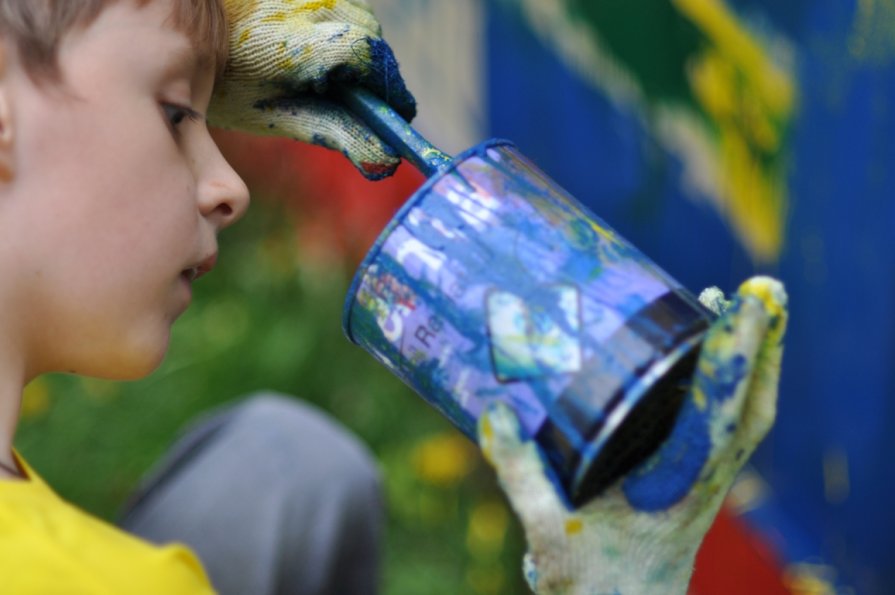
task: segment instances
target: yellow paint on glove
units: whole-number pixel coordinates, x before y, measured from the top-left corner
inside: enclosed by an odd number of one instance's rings
[[[409,121],[415,114],[415,102],[402,80],[391,50],[381,37],[381,28],[365,0],[226,0],[225,5],[230,23],[230,58],[222,79],[216,87],[209,111],[211,125],[259,134],[286,137],[335,149],[345,154],[367,178],[377,179],[390,175],[399,162],[397,155],[366,126],[346,111],[330,93],[334,85],[363,86],[377,94]]]

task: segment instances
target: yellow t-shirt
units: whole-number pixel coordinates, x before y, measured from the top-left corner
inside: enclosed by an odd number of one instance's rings
[[[19,456],[17,460],[27,480],[0,480],[0,592],[4,595],[149,595],[212,594],[213,590],[200,563],[190,550],[177,544],[160,547],[150,544],[88,514],[62,500]]]

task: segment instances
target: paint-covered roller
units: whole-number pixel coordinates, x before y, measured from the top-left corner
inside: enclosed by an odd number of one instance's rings
[[[431,145],[374,95],[354,90],[345,93],[344,102],[400,153],[430,177],[385,228],[359,268],[348,294],[342,323],[347,336],[376,357],[473,440],[478,416],[493,399],[507,402],[518,415],[525,431],[540,444],[573,505],[581,505],[641,461],[667,436],[691,376],[699,346],[712,317],[691,294],[540,171],[509,142],[492,139],[452,159]]]

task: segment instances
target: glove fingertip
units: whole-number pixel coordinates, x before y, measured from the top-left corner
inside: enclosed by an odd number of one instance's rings
[[[361,174],[369,181],[380,181],[393,175],[396,171],[400,161],[393,163],[371,162],[364,161],[358,162],[351,161]]]
[[[365,85],[387,102],[403,118],[410,123],[416,115],[417,108],[415,98],[407,88],[406,84],[401,76],[398,63],[390,46],[382,38],[367,38],[370,54],[369,71],[364,79]]]
[[[508,405],[499,401],[494,401],[487,406],[480,416],[478,422],[478,430],[479,442],[485,457],[493,465],[503,452],[516,450],[523,444],[524,440],[518,418]]]
[[[785,333],[788,316],[788,296],[783,283],[776,279],[765,276],[755,276],[742,283],[736,293],[740,296],[749,296],[757,300],[770,319],[770,325],[771,332],[769,336],[773,343],[779,343]]]
[[[724,294],[718,287],[714,287],[705,288],[699,295],[698,299],[701,304],[717,315],[721,315],[726,309],[729,304],[725,298]]]
[[[771,315],[778,315],[785,311],[788,303],[788,296],[782,282],[773,278],[765,276],[758,276],[748,279],[740,285],[737,293],[742,296],[748,295],[757,298]]]

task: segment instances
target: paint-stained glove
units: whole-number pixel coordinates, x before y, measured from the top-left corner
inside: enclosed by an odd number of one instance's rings
[[[408,121],[415,116],[415,100],[406,88],[391,50],[381,38],[381,29],[366,0],[224,0],[230,24],[230,58],[222,79],[216,86],[209,111],[209,122],[216,126],[261,134],[287,137],[341,151],[368,179],[380,179],[393,173],[399,162],[394,151],[326,94],[338,83],[366,87],[388,103]]]
[[[722,315],[710,328],[701,352],[692,385],[670,435],[657,452],[599,496],[578,510],[569,510],[545,472],[543,459],[534,442],[521,438],[517,419],[506,406],[496,405],[480,418],[479,439],[486,456],[495,467],[501,484],[524,526],[530,552],[525,557],[525,575],[535,592],[543,594],[686,594],[697,550],[735,476],[772,425],[775,417],[778,381],[787,316],[786,295],[780,282],[757,276],[744,283],[729,303],[717,289],[705,290],[699,300]]]

